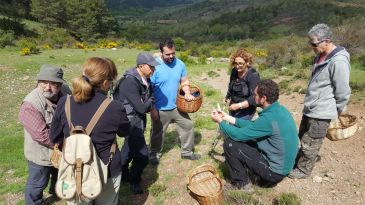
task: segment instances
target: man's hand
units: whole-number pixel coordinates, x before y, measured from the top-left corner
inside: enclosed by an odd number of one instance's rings
[[[192,94],[188,93],[184,93],[186,94],[184,96],[185,100],[190,101],[195,100],[195,98]]]
[[[223,120],[224,114],[222,111],[217,111],[219,110],[214,109],[211,114],[211,117],[213,121],[219,123]]]

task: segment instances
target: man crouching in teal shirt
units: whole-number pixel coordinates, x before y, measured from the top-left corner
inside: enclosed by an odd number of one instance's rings
[[[219,124],[220,129],[226,137],[223,146],[227,165],[229,169],[231,180],[231,184],[234,188],[248,191],[252,190],[252,184],[250,178],[247,173],[250,172],[254,175],[260,177],[261,180],[272,185],[281,181],[293,168],[298,150],[298,143],[299,143],[296,125],[289,111],[277,102],[279,95],[279,89],[277,84],[271,80],[262,80],[258,83],[254,93],[254,97],[257,105],[263,109],[259,114],[259,118],[254,121],[243,120],[230,116],[222,111],[214,110],[211,115],[212,120]]]

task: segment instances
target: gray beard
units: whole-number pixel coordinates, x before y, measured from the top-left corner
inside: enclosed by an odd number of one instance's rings
[[[42,95],[47,99],[54,102],[57,100],[58,96],[59,95],[46,91],[48,92],[43,92]]]

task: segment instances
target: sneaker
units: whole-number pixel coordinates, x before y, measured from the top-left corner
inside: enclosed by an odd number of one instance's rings
[[[202,155],[196,154],[192,153],[194,154],[183,156],[181,156],[182,159],[197,160],[198,160],[202,157],[200,156]]]
[[[157,153],[153,154],[150,154],[149,157],[149,162],[153,165],[157,165],[159,164],[161,155]]]
[[[137,183],[136,184],[132,183],[131,185],[130,183],[130,187],[133,194],[143,194],[143,191],[140,185]]]
[[[250,193],[254,191],[253,186],[254,185],[250,182],[246,184],[238,183],[227,183],[224,185],[224,189],[227,191],[232,190],[236,190],[243,191],[249,193]]]
[[[160,160],[157,158],[153,158],[149,159],[150,163],[155,166],[156,165],[158,165]]]
[[[289,178],[294,179],[303,179],[309,176],[297,168],[293,169],[295,170],[292,170],[288,176]]]

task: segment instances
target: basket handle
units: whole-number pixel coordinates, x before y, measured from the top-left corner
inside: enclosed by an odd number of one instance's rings
[[[187,84],[189,85],[186,84],[182,84],[184,85],[180,85],[178,91],[179,94],[180,92],[182,88],[182,87],[187,86],[189,86],[191,88],[197,88],[200,92],[200,88],[197,86],[193,84]]]
[[[217,177],[218,179],[218,177],[217,173],[211,172],[213,175],[209,177],[205,178],[192,182],[192,178],[194,177],[189,177],[189,184],[201,182],[205,181],[209,179]]]

